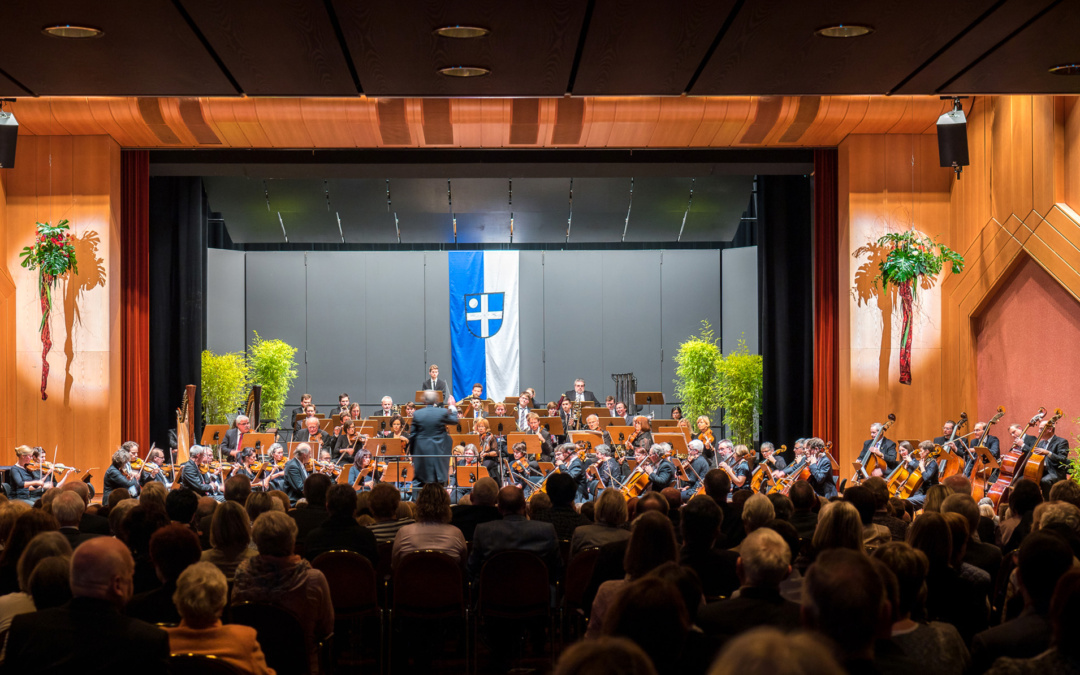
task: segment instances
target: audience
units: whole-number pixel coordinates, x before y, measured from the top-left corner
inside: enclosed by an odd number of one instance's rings
[[[126,611],[128,615],[150,623],[174,625],[179,624],[180,618],[172,599],[178,577],[189,566],[200,560],[201,552],[198,538],[190,529],[177,524],[169,524],[155,531],[151,537],[149,547],[150,557],[161,586],[152,590],[135,595],[127,605]]]
[[[514,486],[508,486],[499,490],[497,500],[500,519],[477,525],[468,560],[468,574],[474,580],[479,579],[484,565],[491,557],[502,551],[525,551],[534,553],[544,562],[553,581],[561,577],[562,567],[559,545],[554,526],[550,523],[530,521],[525,517],[526,501],[522,490]]]
[[[539,510],[532,516],[533,520],[550,523],[554,525],[559,541],[571,541],[575,528],[590,523],[574,508],[574,502],[578,487],[576,482],[568,473],[560,472],[552,475],[546,480],[547,494],[551,501],[551,508]]]
[[[210,548],[202,551],[200,561],[214,564],[229,580],[233,579],[236,570],[241,562],[258,554],[251,542],[251,523],[244,507],[234,501],[225,501],[215,512],[210,527]]]
[[[554,675],[655,675],[656,671],[649,656],[631,640],[619,637],[599,637],[594,640],[582,641],[569,646],[562,654],[555,665]]]
[[[755,629],[737,637],[727,644],[713,663],[707,675],[744,675],[751,673],[774,675],[841,675],[843,671],[826,646],[812,634],[804,632],[786,633],[776,629],[764,627]]]
[[[306,545],[306,540],[308,533],[323,524],[329,517],[327,509],[327,494],[333,482],[328,475],[320,473],[313,473],[307,477],[303,484],[303,492],[306,505],[288,511],[288,515],[296,522],[298,529],[296,539],[298,550],[303,551]]]
[[[978,529],[981,518],[978,507],[973,498],[969,495],[961,493],[954,493],[946,498],[941,507],[941,512],[946,514],[953,513],[962,516],[968,523],[970,535],[967,540],[963,562],[982,569],[988,574],[991,581],[996,580],[1002,563],[1002,554],[1000,549],[991,543],[982,542],[978,533]]]
[[[416,502],[416,522],[400,528],[395,536],[392,552],[392,565],[395,569],[404,556],[409,553],[422,550],[432,550],[445,553],[464,567],[467,555],[465,540],[462,531],[450,524],[451,518],[450,500],[446,490],[437,484],[429,483],[423,487]]]
[[[70,555],[47,557],[38,563],[30,575],[28,582],[30,595],[37,610],[59,607],[69,602],[73,598],[70,583]]]
[[[738,588],[737,561],[740,555],[733,551],[714,547],[721,533],[723,513],[715,501],[707,495],[700,495],[690,500],[682,511],[681,524],[683,543],[679,558],[681,564],[695,571],[700,579],[705,597],[710,600],[728,596]]]
[[[4,544],[3,550],[0,554],[0,595],[16,592],[20,590],[17,572],[17,564],[26,547],[35,536],[42,532],[59,530],[59,526],[55,518],[39,509],[28,509],[18,515]]]
[[[892,541],[904,541],[910,523],[890,513],[889,508],[890,498],[886,480],[881,477],[871,477],[860,484],[868,490],[874,501],[874,511],[872,523],[886,527],[890,533]]]
[[[73,549],[86,540],[100,535],[81,531],[79,528],[86,506],[79,494],[69,491],[61,492],[54,500],[51,510],[59,525],[59,532],[66,538]]]
[[[573,556],[588,548],[599,548],[606,544],[629,539],[630,533],[625,526],[628,519],[626,500],[619,490],[609,487],[603,491],[595,502],[594,519],[593,523],[579,526],[574,529],[569,553]]]
[[[378,483],[370,492],[370,497],[368,501],[372,516],[375,520],[374,524],[367,525],[375,537],[377,544],[392,543],[397,533],[401,528],[414,522],[411,515],[399,516],[398,511],[401,505],[399,490],[391,483]]]
[[[359,524],[354,517],[356,506],[356,492],[349,484],[334,484],[326,495],[326,506],[329,516],[324,522],[309,533],[304,551],[305,558],[312,561],[322,553],[334,550],[352,551],[360,554],[369,560],[374,568],[378,562],[378,553],[375,537],[370,529]]]
[[[229,597],[226,577],[216,565],[206,562],[198,562],[185,569],[177,579],[172,599],[180,618],[179,626],[166,628],[172,653],[207,655],[223,661],[242,673],[256,675],[273,675],[274,671],[268,667],[254,628],[235,624],[223,625],[220,617]]]
[[[1050,614],[1052,630],[1050,648],[1038,655],[1030,658],[1003,657],[997,660],[992,668],[987,672],[991,675],[1046,675],[1052,673],[1073,675],[1080,671],[1080,641],[1075,639],[1080,627],[1080,570],[1073,569],[1061,576],[1052,595]]]
[[[32,574],[41,562],[50,557],[59,557],[65,560],[69,559],[72,552],[72,547],[61,533],[48,531],[37,534],[27,545],[17,563],[17,577],[20,590],[0,597],[0,636],[7,631],[14,616],[33,612],[40,608],[36,607],[30,591],[30,581]]]
[[[863,534],[863,547],[869,553],[880,546],[893,540],[892,532],[887,526],[875,523],[874,519],[877,509],[877,501],[869,488],[861,485],[847,487],[843,495],[843,500],[853,505],[859,513]]]
[[[471,494],[471,503],[467,505],[459,505],[452,508],[452,517],[451,524],[461,530],[466,542],[472,542],[475,528],[480,524],[489,522],[500,518],[500,509],[496,507],[496,502],[499,495],[499,485],[495,480],[489,477],[484,477],[475,482]]]
[[[818,501],[817,495],[807,481],[796,481],[789,490],[788,495],[792,502],[795,511],[790,520],[802,540],[808,541],[813,537],[817,524],[819,515],[813,509]]]

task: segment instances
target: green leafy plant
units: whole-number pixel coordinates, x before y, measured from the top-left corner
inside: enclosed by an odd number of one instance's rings
[[[949,264],[954,274],[962,272],[965,260],[962,256],[948,247],[912,229],[905,232],[885,234],[876,241],[876,246],[885,251],[885,257],[879,264],[879,273],[874,282],[880,282],[885,293],[892,285],[901,299],[903,320],[900,355],[900,383],[911,384],[911,351],[913,324],[913,309],[919,287],[930,288],[939,273]]]
[[[288,393],[293,382],[298,376],[297,364],[295,360],[297,349],[280,340],[264,340],[255,331],[255,339],[248,348],[247,357],[252,382],[262,386],[260,417],[265,421],[280,422],[280,416],[286,402]]]
[[[711,415],[721,404],[722,397],[721,384],[721,365],[723,358],[712,329],[707,321],[702,321],[703,326],[699,336],[690,338],[681,344],[674,358],[676,365],[675,393],[677,398],[682,401],[683,415],[691,420],[691,427],[698,417]]]
[[[723,357],[720,363],[720,403],[725,413],[725,423],[730,427],[732,440],[737,444],[752,445],[754,433],[756,415],[760,414],[762,406],[763,376],[763,358],[759,355],[750,353],[745,341],[741,338],[737,348]]]
[[[201,397],[205,424],[224,424],[228,422],[227,415],[236,413],[245,400],[250,380],[248,363],[243,353],[230,353],[219,355],[205,349],[201,355]]]
[[[1080,484],[1080,447],[1074,447],[1068,465],[1068,473],[1070,478]],[[1079,445],[1080,443],[1080,433],[1076,433],[1073,437]],[[1080,417],[1078,417],[1073,421],[1078,425],[1080,425]]]
[[[52,345],[49,320],[53,304],[52,293],[58,279],[70,271],[77,275],[78,269],[73,239],[69,231],[69,220],[63,219],[55,227],[48,223],[36,222],[37,235],[33,246],[24,247],[19,255],[22,259],[21,266],[31,271],[37,270],[39,274],[38,286],[42,317],[39,329],[42,345],[42,370],[41,389],[42,401],[48,398],[46,391],[49,371],[47,355]]]

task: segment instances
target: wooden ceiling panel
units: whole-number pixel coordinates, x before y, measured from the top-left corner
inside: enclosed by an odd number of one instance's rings
[[[238,93],[172,3],[167,0],[111,0],[107,2],[88,3],[77,0],[51,0],[47,2],[18,2],[4,4],[4,20],[0,24],[0,62],[7,73],[39,96],[184,96],[193,95],[226,96]],[[43,27],[58,24],[88,25],[105,31],[101,38],[76,40],[53,38],[42,33]]]
[[[590,20],[579,68],[573,86],[574,95],[678,95],[683,93],[735,3],[734,0],[677,0],[661,3],[643,3],[630,0],[597,0]]]
[[[510,3],[497,0],[429,0],[404,10],[402,4],[393,0],[358,1],[332,0],[364,93],[373,96],[562,96],[566,91],[587,3],[570,0],[552,0],[548,2]],[[446,25],[473,25],[491,29],[490,35],[475,39],[455,39],[436,36],[432,31]],[[473,78],[447,77],[438,73],[440,67],[477,66],[491,69],[490,75]]]
[[[945,3],[934,0],[913,0],[903,3],[856,0],[747,0],[689,92],[696,95],[845,94],[888,93],[995,4],[993,0],[956,0]],[[837,23],[869,24],[876,30],[871,35],[852,39],[831,39],[815,36],[814,30]]]
[[[1080,77],[1054,75],[1048,72],[1050,67],[1063,64],[1075,64],[1080,62],[1080,42],[1076,39],[1080,31],[1080,13],[1075,2],[1066,1],[1055,6],[950,83],[942,87],[942,92],[951,94],[1046,93],[1064,92],[1080,93]]]
[[[288,2],[237,2],[229,0],[182,0],[182,4],[246,95],[255,96],[345,96],[358,94],[323,0],[292,0]]]

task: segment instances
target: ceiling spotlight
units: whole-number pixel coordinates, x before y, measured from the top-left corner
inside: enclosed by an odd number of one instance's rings
[[[1080,64],[1076,63],[1065,64],[1052,67],[1048,70],[1051,74],[1060,75],[1080,75]]]
[[[104,30],[92,27],[68,25],[60,25],[48,26],[42,29],[42,32],[49,36],[61,38],[76,39],[96,38],[104,35]]]
[[[475,26],[466,26],[455,25],[441,27],[435,30],[434,33],[442,37],[464,39],[484,37],[490,33],[489,29]]]
[[[439,68],[438,72],[444,76],[453,77],[460,77],[464,78],[484,76],[490,74],[490,70],[486,68],[470,66],[457,66],[453,67]]]
[[[874,32],[874,28],[868,25],[852,24],[835,24],[837,25],[826,26],[815,31],[815,35],[830,38],[851,38],[864,36]]]

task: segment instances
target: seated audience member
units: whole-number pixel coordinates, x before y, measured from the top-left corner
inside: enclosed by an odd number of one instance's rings
[[[700,659],[688,649],[688,635],[690,631],[690,623],[684,602],[677,587],[670,582],[656,578],[647,578],[630,582],[616,596],[605,621],[603,634],[608,636],[623,637],[631,640],[645,651],[659,674],[671,673],[702,672],[708,663],[708,659]]]
[[[210,548],[201,552],[200,561],[212,563],[230,580],[234,577],[236,569],[243,560],[258,555],[258,551],[251,544],[251,526],[247,511],[238,503],[226,500],[215,512],[210,527]]]
[[[791,554],[788,545],[778,533],[765,526],[749,533],[740,546],[740,554],[736,568],[740,584],[738,596],[709,604],[698,613],[698,625],[708,634],[727,639],[758,626],[771,626],[786,630],[797,628],[799,624],[800,606],[780,596],[779,586],[791,572]]]
[[[60,493],[54,500],[52,506],[52,514],[56,519],[59,525],[59,531],[68,541],[73,549],[86,540],[100,535],[82,532],[79,527],[85,509],[85,505],[82,499],[78,494],[69,491]]]
[[[572,556],[587,548],[600,547],[606,544],[629,539],[630,533],[625,527],[628,517],[626,500],[617,489],[607,488],[600,495],[595,503],[593,524],[581,525],[574,530],[571,542],[570,552]]]
[[[66,560],[70,558],[72,547],[61,533],[53,532],[42,532],[34,537],[26,547],[17,564],[17,575],[20,591],[0,596],[0,636],[7,631],[15,615],[34,612],[37,608],[30,593],[30,577],[40,562],[51,557],[61,557]]]
[[[730,550],[715,548],[723,520],[723,512],[712,498],[706,495],[695,496],[682,510],[681,523],[683,546],[679,555],[680,564],[694,570],[700,579],[705,597],[710,600],[728,596],[739,587],[737,568],[738,553]]]
[[[60,490],[75,492],[83,501],[85,509],[78,528],[84,532],[96,534],[109,534],[108,519],[98,514],[90,513],[92,492],[90,485],[80,480],[65,482]],[[164,493],[161,498],[164,499]]]
[[[1035,508],[1043,501],[1042,490],[1038,482],[1022,478],[1014,485],[1008,500],[1009,517],[1004,519],[999,523],[996,543],[1005,555],[1019,548],[1021,541],[1033,530],[1033,516]]]
[[[392,552],[392,566],[396,567],[407,553],[423,550],[435,550],[446,554],[464,566],[467,554],[465,539],[460,530],[450,524],[451,518],[450,499],[445,489],[434,483],[429,483],[423,487],[416,502],[416,522],[400,528],[395,537]]]
[[[983,595],[988,599],[993,591],[992,580],[988,572],[964,561],[968,543],[971,533],[967,519],[961,514],[941,511],[941,513],[945,518],[952,536],[952,554],[950,560],[950,566],[957,570],[961,577],[973,585],[976,591]]]
[[[139,501],[128,498],[123,500],[112,508],[108,510],[108,517],[110,532],[113,536],[123,541],[125,537],[123,522],[129,512],[139,505]]]
[[[843,671],[824,643],[814,635],[804,632],[788,633],[769,627],[761,627],[742,634],[727,643],[708,671],[708,675],[745,675],[749,673],[767,673],[771,675],[840,675]]]
[[[330,476],[320,473],[316,473],[307,477],[303,484],[304,497],[307,503],[304,507],[290,510],[288,514],[297,524],[298,530],[296,541],[299,548],[303,550],[306,545],[306,538],[309,532],[321,525],[330,517],[326,507],[327,494],[333,482]]]
[[[133,592],[137,595],[161,586],[161,581],[157,575],[150,553],[150,542],[153,535],[157,530],[169,524],[168,515],[159,511],[138,505],[137,500],[130,500],[136,505],[125,513],[121,526],[122,538],[135,559],[134,588]]]
[[[1006,657],[999,658],[987,673],[991,675],[1044,675],[1053,674],[1074,675],[1080,671],[1080,641],[1076,640],[1077,633],[1080,629],[1080,570],[1072,569],[1061,577],[1052,595],[1050,610],[1052,632],[1051,647],[1037,656],[1025,659]]]
[[[15,617],[8,634],[4,665],[8,673],[66,673],[75,664],[92,665],[94,671],[101,673],[128,670],[136,663],[141,672],[168,672],[167,660],[170,653],[167,633],[153,626],[120,613],[131,596],[134,560],[122,542],[114,538],[98,537],[83,543],[72,555],[70,570],[70,586],[73,598],[65,605]],[[43,636],[47,636],[47,645],[42,644]]]
[[[968,665],[969,657],[968,649],[956,628],[949,623],[937,622],[928,622],[922,619],[927,591],[925,581],[929,568],[929,562],[925,554],[902,542],[890,542],[875,550],[873,556],[893,572],[897,580],[897,597],[893,599],[891,636],[893,642],[908,661],[915,661],[921,665],[920,672],[926,675],[948,675],[964,672]],[[888,656],[878,655],[885,661]]]
[[[489,477],[484,477],[477,481],[472,488],[470,505],[459,505],[451,509],[452,515],[451,524],[460,529],[467,542],[472,541],[474,531],[478,524],[500,519],[500,510],[496,505],[499,493],[499,485],[495,480]]]
[[[1002,555],[1000,549],[991,543],[982,542],[977,532],[981,518],[978,506],[969,494],[955,493],[946,498],[941,507],[942,513],[953,513],[958,514],[967,520],[971,534],[966,544],[966,551],[962,561],[986,571],[991,580],[996,580],[1002,561]]]
[[[357,498],[352,486],[347,484],[335,484],[330,489],[326,498],[326,505],[329,516],[322,524],[311,531],[308,536],[304,554],[308,560],[313,560],[322,553],[333,550],[353,551],[362,555],[369,560],[374,568],[378,562],[378,553],[375,538],[371,531],[357,522],[354,516]]]
[[[656,671],[648,655],[632,641],[622,637],[600,637],[594,640],[580,641],[568,647],[560,656],[555,665],[554,675],[655,675]]]
[[[192,526],[198,507],[198,495],[192,491],[185,488],[170,490],[167,496],[165,507],[167,515],[171,521],[187,526]]]
[[[501,519],[477,525],[468,562],[468,571],[471,578],[479,579],[484,564],[494,555],[503,551],[525,551],[534,553],[544,561],[552,580],[559,579],[562,571],[562,561],[554,527],[551,523],[529,521],[525,516],[526,502],[523,491],[515,486],[506,486],[498,492],[498,508]]]
[[[172,599],[180,617],[179,626],[167,628],[170,648],[173,653],[206,655],[225,662],[242,673],[257,675],[273,675],[274,671],[268,667],[254,628],[235,624],[223,625],[220,619],[228,598],[227,580],[218,567],[210,563],[200,562],[190,566],[179,575]]]
[[[16,518],[9,535],[5,541],[3,550],[0,554],[0,594],[7,594],[19,591],[19,584],[17,572],[17,564],[26,547],[33,538],[42,532],[57,531],[59,527],[55,518],[39,509],[29,509],[24,511]]]
[[[268,493],[278,502],[279,509],[276,505],[273,510],[287,513],[293,509],[290,500],[289,495],[285,492],[281,490],[272,490]]]
[[[1073,549],[1075,555],[1080,556],[1080,509],[1068,502],[1060,501],[1042,504],[1042,510],[1038,512],[1038,529],[1048,531],[1052,531],[1062,536]]]
[[[741,516],[743,523],[743,530],[747,536],[762,527],[775,518],[775,510],[771,502],[766,495],[758,494],[752,494],[743,504]],[[741,544],[732,550],[740,551]]]
[[[936,512],[925,512],[913,522],[908,534],[908,544],[925,553],[928,559],[926,618],[951,623],[958,629],[965,642],[969,643],[975,633],[987,627],[988,621],[988,609],[984,589],[978,588],[974,582],[961,576],[961,572],[952,565],[953,556],[952,533],[945,516]]]
[[[972,672],[984,672],[998,657],[1029,658],[1037,655],[1049,648],[1052,635],[1050,609],[1056,585],[1060,578],[1073,567],[1073,553],[1067,543],[1057,534],[1042,531],[1029,534],[1021,545],[1018,556],[1017,579],[1024,602],[1024,611],[1016,618],[976,634],[972,643]]]
[[[151,560],[162,585],[158,588],[134,596],[126,607],[126,613],[130,616],[154,624],[179,624],[180,617],[172,601],[177,579],[184,569],[200,560],[201,552],[197,536],[189,529],[177,524],[170,524],[157,530],[151,538],[149,547]]]
[[[874,512],[872,520],[873,524],[885,526],[889,530],[892,541],[904,541],[909,524],[902,519],[890,514],[889,509],[889,493],[886,481],[883,477],[872,477],[861,483],[870,493],[874,501]]]
[[[789,522],[794,514],[794,506],[791,500],[788,496],[781,493],[767,494],[768,499],[772,503],[775,513],[775,518]]]
[[[832,641],[836,658],[848,673],[868,673],[877,672],[874,666],[876,637],[887,631],[891,622],[887,607],[885,585],[870,559],[865,554],[845,548],[831,548],[821,552],[807,571],[802,599],[802,617],[805,627],[820,632]]]
[[[308,651],[312,674],[318,672],[318,642],[334,629],[334,610],[326,578],[321,571],[313,569],[308,562],[294,554],[297,526],[295,521],[283,512],[271,511],[259,516],[253,525],[252,537],[260,554],[240,563],[236,572],[231,603],[235,605],[246,602],[267,603],[288,611],[298,619],[305,632],[303,637]]]
[[[219,501],[213,497],[207,496],[201,496],[198,500],[196,512],[193,521],[194,528],[199,537],[201,545],[205,548],[209,548],[209,527],[213,515],[219,503]]]
[[[1080,484],[1075,480],[1066,478],[1056,482],[1051,488],[1049,495],[1049,501],[1061,501],[1066,502],[1080,509]]]
[[[813,561],[817,555],[826,550],[841,548],[852,550],[861,553],[865,551],[863,544],[863,531],[860,514],[852,504],[842,501],[834,501],[823,504],[818,515],[818,521],[809,546],[804,545],[802,558],[798,561],[800,570],[805,570],[807,565]]]
[[[162,510],[166,510],[166,501],[168,490],[163,484],[155,481],[147,484],[142,488],[139,497],[139,501],[140,505],[147,506],[154,505]]]
[[[399,517],[398,510],[401,504],[399,491],[394,485],[387,483],[379,483],[370,491],[369,506],[375,524],[366,525],[374,534],[377,544],[393,542],[398,530],[407,525],[416,522],[409,516]]]
[[[870,552],[893,539],[891,531],[885,526],[877,524],[873,521],[876,509],[876,501],[870,490],[863,485],[850,486],[844,493],[843,500],[854,505],[859,514],[863,530],[863,546],[866,551]]]
[[[697,617],[705,602],[700,581],[696,572],[671,560],[659,566],[648,573],[645,578],[663,580],[673,584],[678,590],[686,608],[690,625],[695,632],[700,633],[696,627]]]
[[[29,587],[28,592],[32,599],[35,607],[38,611],[55,607],[59,607],[68,603],[72,598],[70,583],[70,555],[47,557],[38,563],[31,574],[28,581]]]
[[[602,634],[609,609],[625,586],[638,579],[665,562],[678,560],[678,551],[675,540],[674,531],[668,518],[659,512],[648,511],[637,518],[633,523],[624,560],[625,578],[607,581],[600,585],[593,602],[586,636],[592,638]]]
[[[536,512],[531,518],[536,521],[553,523],[560,541],[570,541],[574,531],[578,526],[590,524],[574,507],[574,500],[577,493],[578,485],[568,473],[557,473],[550,476],[547,480],[547,494],[551,501],[551,508]]]
[[[253,492],[245,502],[244,507],[248,517],[249,523],[253,523],[261,513],[271,511],[286,512],[280,501],[276,499],[267,492]]]
[[[802,540],[808,541],[813,537],[818,521],[818,513],[812,510],[819,500],[811,485],[805,481],[797,481],[791,487],[788,495],[792,502],[795,511],[790,520]]]

